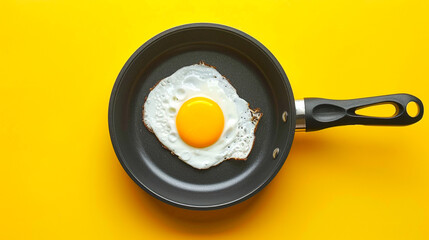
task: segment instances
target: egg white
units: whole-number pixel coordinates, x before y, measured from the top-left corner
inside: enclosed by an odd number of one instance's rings
[[[206,169],[216,165],[228,159],[246,159],[252,149],[255,137],[254,133],[258,123],[262,115],[259,111],[250,109],[249,105],[246,101],[239,97],[236,91],[226,78],[221,75],[216,69],[201,62],[200,64],[183,67],[170,76],[162,80],[151,90],[143,107],[143,122],[148,129],[153,132],[161,143],[180,159],[191,166],[198,169]],[[176,117],[179,110],[183,103],[194,97],[206,97],[216,102],[222,110],[224,117],[224,129],[219,139],[213,144],[204,148],[195,148],[185,143],[179,136],[176,126]]]

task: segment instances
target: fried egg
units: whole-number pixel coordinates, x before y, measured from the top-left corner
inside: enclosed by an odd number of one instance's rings
[[[229,159],[246,160],[253,146],[255,138],[255,131],[262,114],[258,109],[253,110],[245,100],[239,97],[235,89],[226,78],[213,67],[200,62],[199,64],[184,67],[178,70],[170,76],[160,81],[150,92],[143,107],[143,122],[149,131],[153,132],[163,146],[169,150],[180,159],[191,166],[198,169],[207,169]]]

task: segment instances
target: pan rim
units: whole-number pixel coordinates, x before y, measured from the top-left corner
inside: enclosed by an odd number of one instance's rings
[[[251,36],[237,29],[224,25],[212,23],[191,23],[174,27],[166,30],[158,34],[151,38],[138,48],[129,58],[122,68],[115,81],[111,94],[109,102],[108,115],[109,134],[116,155],[122,167],[130,177],[138,186],[157,199],[165,203],[178,207],[193,210],[212,210],[224,208],[243,202],[256,194],[268,185],[281,169],[291,148],[295,132],[295,109],[293,92],[289,82],[285,73],[279,62],[269,50],[260,42]],[[268,56],[277,71],[286,81],[282,81],[289,94],[291,100],[290,104],[289,123],[293,124],[290,131],[290,135],[287,139],[285,144],[281,148],[281,154],[276,158],[282,158],[278,162],[277,166],[270,176],[253,190],[236,199],[218,204],[205,205],[191,204],[183,203],[159,194],[147,186],[136,177],[127,165],[118,140],[115,127],[113,111],[116,105],[116,99],[125,74],[141,53],[155,42],[179,31],[191,29],[196,29],[201,28],[205,29],[210,28],[226,31],[234,34],[251,42],[256,47]]]

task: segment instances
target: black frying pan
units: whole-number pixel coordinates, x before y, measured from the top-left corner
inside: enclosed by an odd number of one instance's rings
[[[339,125],[357,124],[374,125],[407,125],[419,121],[423,114],[423,106],[421,101],[412,95],[399,94],[377,97],[338,101],[312,98],[295,101],[289,81],[278,61],[263,45],[249,35],[230,27],[214,24],[189,24],[170,29],[155,36],[139,48],[129,59],[119,74],[112,91],[109,109],[109,130],[114,149],[124,169],[139,186],[155,197],[169,204],[190,209],[215,209],[230,206],[249,198],[266,186],[281,168],[290,150],[296,128],[311,131]],[[258,126],[255,143],[247,161],[228,160],[215,167],[204,170],[194,169],[163,148],[154,135],[145,128],[142,122],[142,106],[151,88],[159,81],[185,66],[195,64],[202,60],[216,67],[218,71],[229,79],[241,97],[250,103],[251,108],[260,108],[264,114]],[[380,103],[390,103],[396,106],[397,112],[392,118],[378,118],[356,115],[355,110],[360,107]],[[411,100],[419,105],[419,113],[414,118],[408,115],[405,108]]]

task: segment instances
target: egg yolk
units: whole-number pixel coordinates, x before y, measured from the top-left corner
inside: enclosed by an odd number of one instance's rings
[[[199,148],[203,148],[211,145],[217,141],[221,135],[224,127],[224,118],[222,110],[217,103],[210,99],[203,97],[195,97],[185,102],[181,107],[176,118],[176,124],[179,135],[184,142],[191,146]]]

